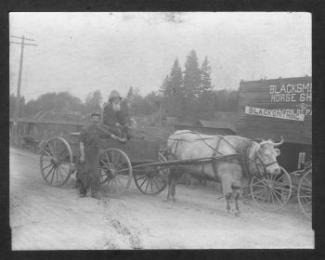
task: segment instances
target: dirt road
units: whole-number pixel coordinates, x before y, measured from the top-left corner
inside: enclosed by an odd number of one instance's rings
[[[314,233],[311,227],[311,223],[301,214],[295,204],[291,205],[279,212],[269,212],[258,209],[253,203],[246,204],[240,203],[242,213],[240,217],[236,217],[225,212],[225,203],[223,199],[216,199],[217,192],[211,189],[197,188],[189,188],[179,185],[177,191],[178,202],[165,202],[166,191],[157,196],[147,196],[142,194],[133,186],[128,194],[118,198],[107,198],[100,200],[89,198],[79,198],[74,186],[74,178],[63,187],[57,188],[46,185],[41,176],[39,168],[39,157],[34,154],[11,148],[10,153],[10,221],[12,233],[12,250],[45,249],[161,249],[199,248],[203,249],[210,248],[314,248]]]

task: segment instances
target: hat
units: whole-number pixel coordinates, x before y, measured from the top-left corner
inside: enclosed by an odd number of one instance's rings
[[[114,99],[120,99],[121,100],[122,99],[118,91],[115,90],[111,91],[111,92],[109,96],[109,101],[113,100]]]

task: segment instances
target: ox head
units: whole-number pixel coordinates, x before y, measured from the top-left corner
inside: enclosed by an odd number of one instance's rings
[[[281,169],[277,161],[277,158],[280,154],[280,150],[276,147],[282,144],[284,141],[283,137],[281,137],[281,141],[279,142],[274,142],[271,140],[264,140],[260,142],[257,150],[256,151],[256,163],[259,163],[264,169],[267,173],[272,174],[277,174],[281,173]]]

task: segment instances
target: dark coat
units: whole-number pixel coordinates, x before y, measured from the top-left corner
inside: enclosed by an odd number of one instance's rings
[[[85,162],[79,165],[78,170],[78,178],[81,182],[81,192],[85,194],[90,184],[93,193],[97,191],[99,187],[99,162],[98,158],[100,150],[101,138],[109,138],[110,134],[105,132],[95,125],[90,125],[82,129],[80,136],[80,142],[84,143],[85,158]]]
[[[129,116],[127,104],[124,102],[122,102],[121,105],[121,110],[119,111],[114,111],[111,103],[110,103],[104,107],[103,116],[103,124],[109,126],[115,126],[117,122],[118,123],[123,126],[124,126],[128,125],[129,121]]]

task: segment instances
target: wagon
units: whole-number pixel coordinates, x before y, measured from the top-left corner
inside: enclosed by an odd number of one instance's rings
[[[283,166],[281,175],[276,178],[280,178],[281,182],[274,180],[275,176],[268,176],[264,174],[259,178],[257,175],[252,181],[250,187],[252,199],[262,206],[268,203],[273,205],[275,209],[281,208],[290,200],[297,200],[303,213],[310,217],[311,216],[312,186],[312,165],[311,161],[312,145],[312,86],[311,77],[286,78],[282,78],[266,80],[250,81],[241,81],[239,91],[239,117],[236,128],[239,134],[251,138],[259,137],[265,139],[272,139],[276,140],[284,137],[285,142],[281,147],[281,154],[278,159],[279,164]],[[280,198],[281,203],[276,199]]]
[[[168,170],[159,168],[159,165],[154,167],[147,165],[153,162],[163,162],[167,161],[160,149],[160,145],[158,142],[144,139],[132,139],[124,144],[112,139],[104,139],[99,156],[100,176],[100,182],[102,185],[107,184],[111,193],[122,194],[128,190],[133,178],[136,186],[140,191],[146,194],[159,194],[166,186],[166,174]],[[75,174],[78,166],[78,161],[80,156],[79,143],[79,133],[71,133],[68,138],[58,137],[53,137],[43,143],[41,148],[40,163],[40,168],[42,176],[47,183],[53,186],[62,186],[68,181],[72,174]]]
[[[100,179],[100,184],[109,186],[109,193],[122,194],[126,192],[129,188],[133,179],[138,190],[145,194],[154,195],[158,194],[164,190],[167,184],[167,178],[170,168],[178,166],[182,164],[199,164],[212,161],[217,159],[224,160],[240,156],[237,154],[228,155],[209,158],[205,158],[182,160],[167,160],[164,154],[161,150],[160,143],[156,141],[135,138],[130,140],[124,144],[112,139],[107,139],[103,140],[100,154],[99,155]],[[41,144],[40,167],[41,173],[46,183],[53,186],[62,186],[68,181],[72,174],[75,174],[77,169],[79,155],[79,133],[70,133],[69,138],[57,137],[53,137]]]

